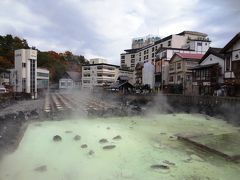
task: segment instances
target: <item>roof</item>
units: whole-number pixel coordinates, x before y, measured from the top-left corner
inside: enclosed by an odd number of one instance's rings
[[[187,34],[196,35],[207,37],[208,35],[207,34],[195,31],[184,31],[176,35],[183,35]]]
[[[129,80],[129,77],[126,75],[120,75],[118,78],[118,80],[127,81]]]
[[[103,63],[97,63],[99,64],[94,64],[82,65],[82,67],[87,66],[91,66],[104,65],[111,66],[115,67],[120,68],[120,66],[111,64]]]
[[[210,47],[206,53],[204,55],[199,63],[203,62],[210,54],[214,55],[222,59],[224,59],[224,54],[223,53],[219,53],[221,52],[222,48],[220,48]]]
[[[200,60],[203,56],[203,54],[199,54],[185,53],[175,53],[175,54],[184,59],[196,59]]]
[[[203,65],[199,65],[188,69],[193,70],[202,69],[212,67],[216,65],[219,65],[219,63],[212,63],[214,64]]]
[[[66,72],[69,77],[74,81],[76,82],[81,81],[81,73],[73,71],[68,71]]]
[[[235,44],[240,38],[240,32],[234,36],[224,47],[221,51],[221,53],[224,53],[234,45],[232,44]]]
[[[126,81],[126,82],[121,83],[117,82],[114,83],[109,86],[110,89],[119,89],[121,86],[126,85],[133,87],[135,87],[133,85]]]

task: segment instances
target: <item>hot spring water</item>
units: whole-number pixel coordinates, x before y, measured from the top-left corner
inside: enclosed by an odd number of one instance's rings
[[[138,180],[177,179],[196,180],[230,180],[239,179],[240,175],[240,166],[215,155],[201,152],[190,146],[176,139],[174,134],[181,133],[210,133],[217,134],[231,132],[238,132],[237,128],[218,119],[211,118],[208,120],[204,116],[198,115],[176,114],[178,115],[154,115],[150,117],[141,117],[107,118],[85,119],[58,121],[49,121],[38,123],[33,123],[29,125],[17,150],[13,153],[5,156],[0,163],[0,180],[103,180],[131,179]],[[52,141],[54,135],[60,135],[63,140],[56,142]],[[108,145],[115,145],[110,149],[102,149]],[[78,138],[73,138],[79,134]]]

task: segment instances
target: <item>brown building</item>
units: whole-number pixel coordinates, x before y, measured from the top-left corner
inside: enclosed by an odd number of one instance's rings
[[[197,65],[203,56],[202,54],[184,53],[175,53],[169,62],[169,80],[168,84],[169,88],[169,93],[184,94],[191,94],[192,91],[191,86],[191,68]]]

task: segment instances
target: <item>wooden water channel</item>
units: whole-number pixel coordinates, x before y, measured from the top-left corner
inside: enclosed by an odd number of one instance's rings
[[[52,117],[50,116],[61,115],[66,115],[69,113],[74,113],[84,115],[82,116],[89,115],[95,115],[100,116],[107,112],[113,111],[117,109],[118,109],[116,105],[104,101],[97,98],[93,97],[76,96],[71,94],[53,93],[49,93],[45,98],[44,108],[43,108],[46,115]]]

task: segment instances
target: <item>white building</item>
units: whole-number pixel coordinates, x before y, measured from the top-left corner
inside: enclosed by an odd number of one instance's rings
[[[47,69],[41,68],[37,68],[37,87],[38,91],[40,90],[44,90],[45,88],[45,90],[49,88],[49,70]]]
[[[17,79],[16,90],[17,92],[21,92],[30,93],[33,98],[37,98],[37,50],[29,49],[18,49],[20,50],[15,50],[15,69],[17,72]]]
[[[144,62],[142,73],[142,82],[143,80],[142,84],[145,85],[149,85],[150,88],[153,89],[155,84],[155,67],[152,62],[146,62],[145,64]]]
[[[148,62],[146,61],[154,62],[158,50],[162,48],[175,48],[180,49],[191,50],[202,54],[206,52],[208,50],[210,42],[208,38],[207,39],[207,34],[191,31],[184,31],[178,34],[174,34],[161,39],[157,37],[153,38],[141,38],[133,39],[132,44],[132,49],[126,49],[124,53],[120,54],[121,60],[121,67],[127,67],[131,69],[134,69],[137,63],[140,62]],[[170,59],[172,57],[169,57],[169,61]]]
[[[68,71],[66,71],[63,75],[61,79],[59,81],[59,89],[67,89],[80,88],[81,86],[81,78],[82,76],[80,72]]]
[[[90,64],[82,66],[82,87],[85,88],[94,89],[94,87],[98,87],[107,86],[115,82],[116,82],[117,78],[118,78],[119,66],[110,64],[107,64],[107,60],[105,60],[97,58],[98,59],[92,59],[90,60]]]

